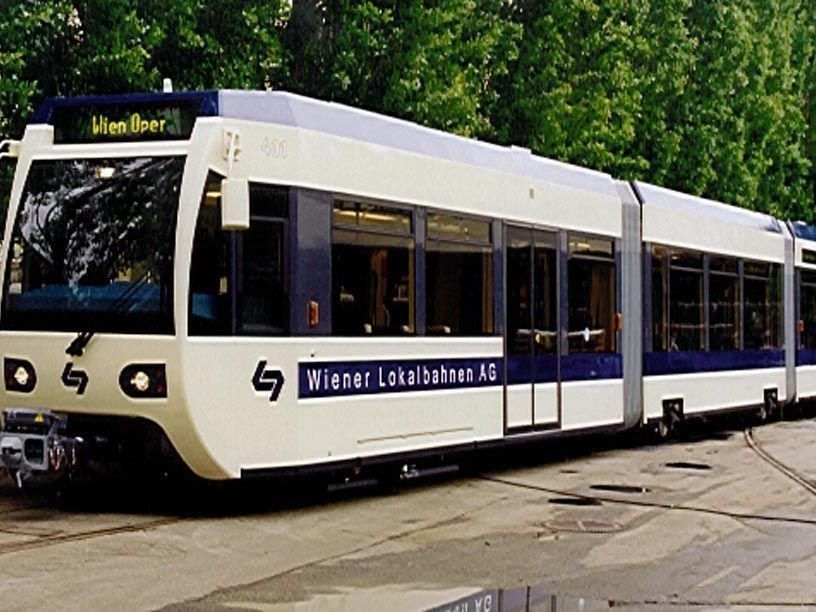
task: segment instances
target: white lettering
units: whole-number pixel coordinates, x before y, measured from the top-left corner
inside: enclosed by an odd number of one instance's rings
[[[307,369],[307,376],[309,388],[310,391],[319,391],[321,387],[320,380],[320,370]]]

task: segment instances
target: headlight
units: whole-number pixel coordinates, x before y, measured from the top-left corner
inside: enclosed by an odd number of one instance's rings
[[[25,393],[29,393],[33,391],[37,382],[35,370],[31,362],[23,359],[6,357],[4,360],[4,379],[6,391]]]
[[[167,390],[166,372],[164,364],[129,364],[121,372],[119,378],[119,385],[123,392],[129,397],[137,399],[150,398],[167,398]]]
[[[150,386],[151,380],[148,374],[142,370],[139,370],[133,377],[129,383],[139,392],[143,393],[149,390]]]
[[[28,371],[22,366],[18,366],[14,373],[14,379],[21,388],[27,386],[30,380],[30,375]]]

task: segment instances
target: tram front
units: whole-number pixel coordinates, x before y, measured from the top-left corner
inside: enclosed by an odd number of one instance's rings
[[[126,467],[162,466],[179,451],[186,462],[207,476],[222,475],[195,440],[178,381],[179,345],[176,332],[178,311],[184,311],[187,300],[179,296],[179,270],[188,268],[192,226],[183,219],[194,219],[211,156],[216,158],[215,129],[197,129],[200,118],[215,115],[214,93],[87,98],[48,101],[35,117],[16,149],[18,159],[3,242],[0,329],[4,379],[2,402],[4,422],[0,440],[0,461],[20,483],[40,477],[62,476],[90,465]]]

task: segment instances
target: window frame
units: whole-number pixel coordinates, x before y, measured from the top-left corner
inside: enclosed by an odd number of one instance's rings
[[[562,305],[563,311],[563,331],[564,335],[562,356],[577,355],[609,355],[620,354],[622,350],[621,334],[616,323],[620,313],[621,299],[621,269],[620,246],[619,238],[590,232],[567,230],[559,230],[559,234],[564,236],[564,273]],[[572,260],[587,261],[612,265],[613,294],[611,335],[613,344],[612,350],[596,351],[576,351],[570,348],[569,336],[570,330],[570,264]],[[592,254],[574,253],[571,248],[571,241],[577,237],[584,238],[590,240],[600,240],[611,244],[611,251],[609,256]]]
[[[654,283],[655,263],[654,252],[656,248],[663,249],[667,261],[662,272],[667,310],[666,314],[666,328],[671,330],[671,269],[703,273],[704,313],[704,348],[692,352],[720,352],[711,348],[711,308],[710,281],[712,275],[725,276],[738,279],[739,329],[739,339],[738,348],[729,350],[741,351],[746,350],[767,350],[765,349],[745,349],[746,330],[745,311],[745,280],[763,280],[770,284],[774,282],[774,274],[779,276],[778,327],[777,332],[778,344],[769,350],[781,350],[784,345],[784,265],[777,262],[746,258],[727,253],[703,251],[664,243],[652,242],[644,242],[644,274],[644,315],[648,315],[648,329],[644,339],[644,351],[649,352],[672,352],[668,348],[656,347],[652,328],[655,323]],[[672,265],[671,260],[672,253],[679,250],[701,253],[703,265],[702,270],[680,265]],[[710,261],[715,258],[737,260],[737,273],[725,272],[711,268]],[[768,272],[765,277],[745,272],[746,263],[767,266]]]
[[[804,346],[805,334],[808,329],[807,323],[804,318],[802,288],[807,287],[816,292],[816,269],[810,268],[800,267],[796,269],[796,276],[797,280],[796,287],[796,301],[797,321],[796,332],[797,336],[796,341],[796,346],[797,350],[811,350],[816,349],[816,333],[813,334],[814,341],[812,346]],[[816,327],[816,317],[814,317],[814,327]]]
[[[420,317],[419,306],[419,270],[420,232],[418,231],[419,219],[418,209],[414,206],[341,193],[330,193],[330,228],[328,243],[331,264],[329,293],[331,300],[331,312],[332,328],[330,334],[334,337],[346,337],[336,330],[337,312],[335,308],[334,289],[335,274],[334,261],[335,231],[353,232],[409,241],[409,269],[413,268],[413,284],[410,288],[409,307],[411,330],[400,334],[378,333],[361,333],[348,337],[361,338],[402,338],[423,335],[418,332]],[[409,221],[409,231],[404,232],[353,223],[336,223],[335,218],[335,207],[340,201],[349,202],[361,206],[365,205],[389,209],[407,214]],[[421,248],[424,250],[424,239]]]
[[[246,337],[269,338],[289,337],[293,336],[291,317],[292,304],[291,251],[292,238],[291,234],[294,186],[266,181],[251,181],[249,185],[250,201],[250,229],[253,220],[277,223],[283,225],[283,283],[284,291],[287,296],[287,314],[284,320],[285,328],[279,332],[267,332],[248,331],[243,328],[242,314],[244,278],[243,246],[245,231],[252,230],[224,230],[220,225],[222,198],[220,194],[217,199],[217,226],[216,231],[225,234],[227,249],[226,273],[227,281],[227,301],[229,305],[228,324],[225,330],[211,332],[193,331],[193,301],[192,280],[197,230],[203,201],[207,196],[207,189],[211,175],[219,179],[226,178],[218,168],[208,167],[198,206],[196,210],[192,247],[190,251],[190,261],[187,272],[188,276],[187,291],[187,324],[186,337]],[[287,191],[287,207],[286,216],[276,217],[263,214],[252,214],[251,197],[253,186],[282,189]]]
[[[424,333],[415,335],[422,335],[436,337],[487,337],[497,335],[497,326],[495,308],[496,285],[495,270],[495,246],[493,232],[493,219],[477,215],[435,208],[424,208],[424,213],[422,221],[425,225],[422,244],[423,258],[422,280],[425,285],[425,290],[421,306],[425,323]],[[428,275],[428,254],[432,251],[431,247],[432,243],[451,244],[472,247],[472,252],[489,255],[487,271],[490,277],[489,287],[482,287],[483,295],[483,320],[487,314],[490,323],[491,330],[474,333],[429,333],[430,325],[428,319],[430,310],[428,306],[429,294],[427,289]],[[445,216],[457,220],[468,220],[486,224],[487,240],[470,240],[432,234],[430,220],[433,215]],[[417,283],[420,275],[418,268],[415,275]],[[415,309],[419,310],[420,304],[418,299]]]
[[[291,289],[292,285],[291,272],[291,250],[292,186],[259,181],[249,181],[250,226],[247,230],[233,231],[231,241],[232,254],[234,258],[232,268],[234,292],[233,305],[233,331],[234,336],[255,337],[287,337],[292,336],[291,314],[292,302]],[[283,261],[282,265],[283,291],[287,299],[286,315],[283,320],[284,326],[281,332],[266,331],[262,333],[244,330],[243,312],[245,275],[244,246],[247,233],[251,231],[253,221],[264,223],[273,223],[282,227],[282,245],[281,249]],[[267,214],[252,214],[252,195],[253,187],[286,189],[287,207],[285,216],[271,216]]]

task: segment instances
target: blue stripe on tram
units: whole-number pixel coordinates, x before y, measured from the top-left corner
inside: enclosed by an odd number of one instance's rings
[[[748,349],[733,351],[695,351],[653,352],[644,354],[644,375],[659,375],[757,369],[783,367],[785,364],[784,351],[780,349]]]

